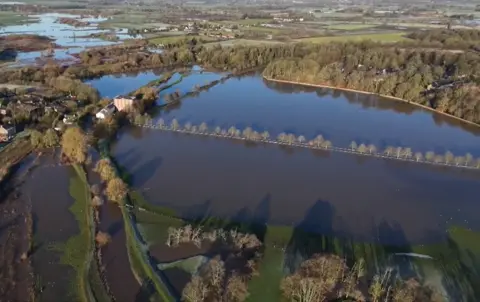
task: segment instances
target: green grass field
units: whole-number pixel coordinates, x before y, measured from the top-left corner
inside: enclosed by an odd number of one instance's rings
[[[216,45],[227,46],[232,46],[243,45],[247,46],[258,45],[267,45],[283,43],[283,42],[271,40],[261,40],[241,39],[235,39],[233,40],[229,40],[218,42],[207,43],[203,46],[210,47],[212,47]]]
[[[215,38],[206,36],[194,35],[175,35],[177,36],[171,35],[167,35],[165,36],[160,36],[153,38],[149,38],[149,43],[154,44],[165,44],[174,43],[188,39],[190,40],[194,38],[198,40],[207,42],[210,41],[215,41]]]
[[[273,20],[271,19],[245,19],[243,20],[224,21],[220,21],[219,23],[228,24],[236,24],[247,25],[251,25],[261,23],[265,23]]]
[[[25,15],[20,15],[16,13],[12,12],[10,12],[0,11],[0,27],[12,25],[16,25],[27,24],[37,22],[37,19],[33,18],[29,18],[29,17]]]
[[[132,13],[130,14],[125,14],[115,15],[114,17],[99,24],[99,28],[122,28],[135,29],[150,28],[154,28],[159,27],[167,25],[166,24],[153,20],[152,17],[155,17],[145,13]]]
[[[348,24],[336,24],[328,25],[326,28],[330,30],[357,30],[371,28],[375,27],[377,25],[367,24],[358,24],[360,23],[354,24],[350,23]]]
[[[284,263],[285,253],[281,249],[282,246],[286,246],[290,240],[294,229],[290,227],[282,227],[272,226],[267,228],[267,232],[264,241],[265,246],[264,255],[259,270],[259,275],[254,277],[249,281],[248,288],[250,295],[247,300],[249,302],[274,302],[281,301],[281,296],[280,285],[281,281],[284,276]]]
[[[408,39],[404,37],[405,33],[401,32],[396,32],[394,33],[378,33],[372,34],[354,35],[332,36],[320,37],[316,37],[300,39],[294,40],[297,42],[307,42],[318,43],[339,42],[358,41],[369,40],[377,42],[382,42],[389,43],[401,41]]]

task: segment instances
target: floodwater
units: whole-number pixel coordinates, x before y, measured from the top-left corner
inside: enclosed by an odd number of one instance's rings
[[[155,71],[138,72],[134,72],[125,74],[108,75],[97,79],[89,80],[85,82],[98,90],[101,97],[105,97],[112,98],[119,95],[124,95],[136,90],[154,80],[159,79],[162,75],[163,71],[159,70]]]
[[[440,169],[433,166],[354,156],[346,154],[314,152],[306,149],[287,149],[272,145],[246,145],[242,142],[162,132],[157,130],[142,130],[137,128],[122,132],[115,148],[115,159],[133,175],[133,183],[151,203],[171,207],[186,217],[216,216],[246,220],[253,219],[261,223],[288,225],[307,225],[313,231],[334,236],[346,236],[360,240],[390,244],[429,243],[441,240],[450,226],[455,225],[480,231],[479,208],[477,197],[480,192],[480,173],[451,169]],[[389,226],[392,232],[382,233],[385,225]]]
[[[136,72],[124,74],[108,75],[97,79],[89,80],[85,82],[98,90],[101,97],[107,97],[112,98],[116,96],[130,93],[154,80],[161,78],[165,70],[160,69],[143,72]],[[177,91],[179,91],[182,95],[193,90],[195,85],[205,85],[215,80],[219,80],[225,74],[199,71],[198,68],[194,68],[192,71],[182,77],[180,73],[174,73],[170,79],[161,86],[168,86],[181,79],[183,80],[178,84],[172,86],[160,91],[157,103],[160,105],[165,103],[164,100],[165,95]]]
[[[85,37],[91,34],[104,33],[108,33],[112,32],[110,29],[98,29],[98,23],[108,19],[100,17],[98,18],[91,17],[83,18],[77,15],[54,13],[47,13],[38,15],[31,15],[30,17],[37,19],[37,23],[26,24],[22,25],[13,25],[0,27],[0,35],[21,34],[34,34],[47,36],[55,40],[54,43],[69,49],[61,49],[55,50],[54,59],[65,61],[76,61],[72,54],[78,53],[88,47],[113,45],[120,42],[107,41],[97,38]],[[35,60],[41,57],[42,51],[36,51],[32,52],[18,52],[17,61],[13,66],[34,64]],[[92,23],[88,26],[84,27],[77,27],[67,24],[61,24],[56,22],[58,19],[63,17],[75,19]],[[116,29],[114,33],[121,40],[134,38],[128,34],[127,29]]]
[[[192,218],[214,216],[227,218],[237,221],[253,221],[259,224],[282,225],[357,242],[402,246],[435,246],[449,242],[449,232],[456,228],[478,232],[480,228],[478,197],[480,193],[480,171],[456,169],[314,150],[288,148],[284,147],[130,127],[122,130],[113,149],[117,162],[126,168],[132,176],[132,184],[149,202],[174,209],[184,217]],[[153,120],[161,118],[168,122],[175,118],[182,124],[207,122],[210,127],[252,127],[256,130],[267,130],[274,136],[281,132],[291,132],[304,135],[308,138],[321,134],[338,146],[348,146],[352,140],[362,143],[372,143],[381,149],[388,145],[410,147],[415,151],[444,153],[447,149],[458,155],[468,152],[480,157],[479,129],[411,105],[374,96],[331,90],[276,84],[262,80],[257,74],[229,80],[195,96],[182,100],[180,105],[170,106],[158,111]],[[182,81],[171,89],[189,89],[193,84]],[[453,280],[467,280],[458,274],[447,271],[445,276],[456,276]],[[463,256],[453,256],[451,260],[466,265]],[[294,237],[301,239],[300,232],[294,232]],[[470,301],[467,297],[451,301]]]
[[[71,267],[61,264],[61,252],[55,251],[55,245],[63,244],[72,236],[80,232],[77,223],[69,208],[74,202],[69,193],[69,182],[71,170],[66,166],[59,166],[57,160],[51,155],[44,155],[40,159],[37,167],[29,175],[22,187],[22,195],[31,201],[34,233],[34,252],[32,256],[32,264],[37,280],[37,285],[43,289],[39,297],[40,301],[68,301],[73,291],[72,284],[74,272]]]
[[[100,216],[100,230],[107,233],[111,236],[111,240],[106,246],[102,248],[102,264],[105,268],[105,274],[109,287],[117,301],[141,301],[137,299],[142,295],[141,287],[132,272],[126,246],[126,237],[121,210],[115,204],[107,203],[101,207]]]
[[[422,243],[438,240],[449,226],[457,225],[480,230],[480,221],[473,215],[480,210],[476,201],[479,190],[480,173],[449,169],[341,154],[330,154],[260,145],[247,145],[243,143],[134,128],[130,128],[121,134],[115,147],[115,158],[132,173],[135,187],[142,190],[148,201],[156,204],[170,206],[189,216],[209,214],[229,217],[254,215],[260,206],[263,210],[264,222],[287,225],[295,225],[303,221],[308,213],[319,210],[320,225],[315,225],[318,231],[339,235],[343,234],[364,240],[398,243],[405,241]],[[188,121],[198,124],[205,121],[211,126],[227,127],[233,125],[241,128],[250,126],[258,130],[266,129],[273,135],[286,131],[311,137],[321,134],[338,146],[347,146],[352,140],[384,146],[407,146],[417,151],[453,152],[457,154],[471,153],[479,157],[478,129],[460,124],[456,121],[407,104],[371,96],[324,89],[313,89],[268,83],[254,75],[240,78],[233,78],[195,97],[183,100],[180,106],[161,111],[155,118],[162,116],[167,122],[176,117],[182,124]],[[379,236],[378,229],[379,224],[401,230],[402,236]],[[185,88],[183,80],[178,86]]]

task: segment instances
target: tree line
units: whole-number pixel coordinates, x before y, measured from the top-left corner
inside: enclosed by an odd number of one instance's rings
[[[474,29],[431,29],[433,30],[416,31],[405,36],[416,41],[407,43],[411,45],[420,43],[423,47],[431,47],[453,49],[467,49],[478,50],[478,44],[480,41],[480,34],[478,30]]]
[[[159,54],[150,52],[141,45],[132,45],[100,48],[83,51],[79,56],[82,63],[70,66],[48,65],[41,67],[25,67],[14,69],[5,69],[0,72],[0,82],[11,82],[23,84],[38,83],[54,86],[63,91],[71,90],[83,99],[95,101],[99,98],[92,89],[83,85],[79,80],[108,74],[155,68],[167,68],[197,64],[221,70],[240,72],[256,68],[264,68],[263,75],[269,78],[354,89],[405,99],[475,123],[480,123],[480,102],[479,93],[480,54],[475,52],[452,52],[425,50],[406,49],[400,45],[386,45],[369,41],[322,44],[303,43],[270,45],[224,47],[220,46],[208,47],[201,45],[174,47]]]
[[[278,143],[286,145],[333,150],[351,151],[352,153],[393,158],[400,159],[437,164],[452,165],[460,167],[480,168],[480,158],[475,159],[472,154],[468,153],[464,155],[456,155],[447,150],[444,154],[439,154],[432,151],[424,152],[413,152],[411,147],[393,146],[388,146],[383,149],[379,148],[373,144],[365,144],[352,141],[349,146],[345,148],[339,147],[334,147],[331,141],[325,139],[321,134],[311,139],[307,139],[304,135],[298,135],[283,132],[274,137],[267,131],[257,131],[250,127],[239,129],[234,126],[227,128],[223,128],[219,127],[211,128],[204,122],[198,125],[187,122],[182,126],[177,119],[172,119],[171,123],[167,123],[161,118],[154,124],[150,116],[145,115],[135,121],[135,125],[154,127],[161,129],[186,132],[192,134],[212,135],[222,137],[227,137],[255,141],[273,143]]]

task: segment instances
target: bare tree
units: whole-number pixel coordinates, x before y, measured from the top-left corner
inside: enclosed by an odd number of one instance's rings
[[[420,161],[423,159],[423,154],[420,152],[416,152],[414,156],[414,157],[418,163]]]
[[[297,140],[295,135],[293,134],[288,134],[286,139],[288,144],[293,145],[295,142]]]
[[[434,162],[438,164],[439,163],[443,163],[444,161],[444,157],[441,155],[436,155],[434,158]]]
[[[236,130],[237,131],[236,127],[232,126],[228,129],[228,135],[232,136],[233,138],[236,134]]]
[[[354,141],[352,141],[349,146],[352,151],[356,151],[358,148],[358,146],[356,142]]]
[[[454,159],[454,163],[455,161],[456,166],[460,166],[463,162],[463,165],[466,161],[464,157],[462,156],[456,156]]]
[[[327,140],[323,141],[321,145],[322,147],[323,148],[328,149],[332,148],[332,144],[331,141]]]
[[[208,125],[204,122],[202,122],[199,126],[199,131],[200,133],[204,133],[208,131]]]
[[[472,154],[468,153],[465,156],[465,164],[466,166],[470,166],[471,165],[473,161],[473,157]]]
[[[263,131],[261,135],[263,140],[267,141],[270,137],[270,135],[268,131]]]
[[[287,134],[286,134],[282,132],[283,133],[280,133],[277,137],[278,142],[280,142],[285,143],[287,140]]]
[[[301,135],[297,137],[297,139],[298,143],[302,144],[306,142],[306,140],[305,136]]]
[[[227,283],[225,291],[226,301],[239,302],[245,301],[249,295],[246,283],[244,282],[240,276],[235,275],[231,277],[230,277]]]
[[[216,297],[221,297],[223,294],[223,287],[225,275],[225,265],[223,261],[219,257],[215,257],[208,262],[202,272],[202,275],[205,281],[208,285],[208,288],[213,292]]]
[[[180,126],[177,120],[178,119],[173,119],[170,124],[170,128],[175,131],[179,129]]]
[[[285,297],[290,301],[299,301],[310,302],[323,301],[327,295],[332,293],[344,274],[347,268],[344,260],[337,256],[327,255],[315,255],[311,258],[303,262],[295,273],[283,279],[281,286],[282,291]]]
[[[396,157],[399,158],[402,156],[403,152],[404,151],[402,147],[396,147],[395,150]]]
[[[244,129],[242,133],[243,137],[248,140],[251,140],[252,138],[253,129],[250,127],[248,127]]]
[[[454,156],[452,152],[448,151],[447,151],[444,156],[445,163],[448,164],[449,164],[454,161]]]
[[[427,151],[429,152],[426,152],[425,157],[426,160],[433,162],[435,158],[435,153],[431,151]]]
[[[407,147],[408,148],[404,148],[403,153],[404,157],[408,159],[412,158],[413,154],[412,149]]]
[[[388,156],[391,156],[394,152],[394,148],[390,146],[387,146],[385,150],[384,149],[384,154]]]
[[[202,279],[202,278],[198,276],[194,276],[191,281],[187,284],[183,290],[182,295],[182,300],[188,302],[202,302],[206,300],[209,291],[207,285]]]
[[[159,118],[157,122],[157,126],[161,129],[163,129],[165,126],[165,121],[161,118]]]
[[[317,147],[321,147],[321,146],[324,141],[324,139],[322,135],[317,135],[310,143],[310,144],[315,146]]]
[[[377,151],[377,149],[375,145],[371,144],[370,143],[367,147],[369,153],[371,154],[375,154]]]

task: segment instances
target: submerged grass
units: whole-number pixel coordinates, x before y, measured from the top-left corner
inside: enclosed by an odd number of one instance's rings
[[[74,200],[74,202],[69,210],[74,216],[78,223],[79,229],[79,233],[71,237],[63,244],[57,245],[56,249],[62,252],[61,263],[72,267],[75,272],[75,278],[71,285],[73,294],[77,301],[88,302],[95,301],[90,287],[89,278],[89,274],[90,264],[92,260],[93,248],[93,239],[90,208],[90,195],[85,173],[82,167],[78,165],[74,165],[70,178],[70,184],[69,191]]]

